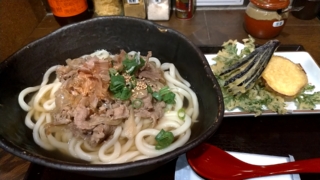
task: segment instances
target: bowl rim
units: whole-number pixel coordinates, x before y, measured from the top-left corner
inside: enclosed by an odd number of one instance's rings
[[[96,21],[102,21],[116,19],[126,19],[146,24],[157,27],[160,30],[165,30],[178,36],[188,43],[197,53],[202,60],[207,75],[213,83],[218,86],[213,87],[218,96],[218,101],[219,107],[217,107],[217,116],[214,121],[215,123],[211,124],[203,134],[195,140],[189,141],[183,146],[176,149],[175,150],[156,157],[146,159],[137,161],[118,164],[100,164],[80,163],[68,162],[30,153],[27,150],[17,146],[12,143],[1,136],[0,137],[0,147],[6,151],[16,156],[26,160],[32,163],[34,163],[48,167],[63,170],[73,171],[77,172],[81,171],[104,172],[106,173],[120,171],[162,162],[162,163],[166,163],[176,158],[180,155],[195,147],[213,135],[220,125],[222,121],[224,112],[224,105],[222,93],[216,79],[211,71],[211,69],[204,55],[200,50],[200,49],[181,33],[168,27],[160,25],[148,20],[124,16],[112,16],[97,17],[84,21],[64,26],[43,37],[29,43],[17,51],[0,63],[0,71],[17,55],[21,53],[26,49],[35,45],[70,28],[79,26]]]

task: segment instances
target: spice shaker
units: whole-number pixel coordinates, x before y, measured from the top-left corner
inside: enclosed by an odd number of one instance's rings
[[[170,4],[171,4],[170,0],[148,0],[147,11],[147,19],[150,20],[169,20],[170,16]]]
[[[139,18],[144,19],[146,18],[146,14],[145,1],[143,0],[123,0],[124,14],[125,16],[129,16]]]
[[[273,38],[279,35],[283,28],[286,22],[289,15],[289,11],[284,10],[290,5],[290,0],[251,0],[247,7],[244,20],[244,25],[245,29],[248,33],[254,37],[264,39],[268,39]]]
[[[123,9],[122,0],[93,0],[94,6],[94,10],[96,15],[99,16],[118,15],[123,15]]]

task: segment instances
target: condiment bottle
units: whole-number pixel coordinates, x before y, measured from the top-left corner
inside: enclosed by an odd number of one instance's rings
[[[123,15],[123,9],[122,0],[93,0],[94,6],[94,10],[96,15],[99,16],[118,15]]]
[[[293,7],[304,7],[299,11],[292,11],[291,14],[297,18],[305,20],[310,20],[316,17],[320,12],[320,0],[294,0],[292,4]]]
[[[148,0],[147,11],[147,19],[150,20],[169,20],[170,16],[170,4],[171,4],[170,0]]]
[[[139,18],[144,19],[146,18],[146,9],[144,0],[123,0],[124,15],[127,16]]]
[[[194,15],[195,5],[195,1],[193,0],[176,0],[175,3],[175,14],[177,18],[182,19],[191,19]]]
[[[289,15],[289,11],[283,11],[290,5],[290,0],[250,0],[251,2],[247,5],[244,21],[245,30],[252,36],[257,38],[266,39],[274,38],[280,34],[286,22]]]
[[[85,20],[91,18],[91,16],[89,12],[88,11],[88,7],[87,0],[48,0],[48,3],[53,14],[57,22],[62,26],[73,23]]]

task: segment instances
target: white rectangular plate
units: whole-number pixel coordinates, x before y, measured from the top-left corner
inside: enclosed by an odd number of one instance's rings
[[[306,72],[307,74],[308,80],[310,84],[315,85],[315,90],[313,91],[320,91],[320,69],[319,67],[309,53],[302,51],[298,51],[300,52],[276,52],[273,54],[285,57],[291,60],[292,62],[301,64],[301,65]],[[287,102],[287,106],[286,109],[288,110],[288,114],[315,114],[320,113],[320,104],[316,105],[315,109],[313,110],[304,110],[298,109],[294,102]],[[226,110],[224,115],[225,117],[238,116],[254,116],[254,114],[241,111],[240,109],[236,108],[235,110],[229,111]],[[215,54],[204,54],[207,59],[210,65],[214,64],[215,63],[212,59],[217,55]],[[267,110],[265,111],[264,111],[262,115],[277,115],[277,113]]]

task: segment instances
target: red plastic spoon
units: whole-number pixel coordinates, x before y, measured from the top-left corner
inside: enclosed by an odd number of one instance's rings
[[[214,146],[209,144],[204,143],[199,146],[186,153],[187,159],[190,165],[194,171],[203,177],[208,179],[215,180],[238,180],[265,176],[282,174],[305,173],[320,173],[320,158],[311,159],[272,165],[254,165],[246,163],[236,158],[224,151]]]

